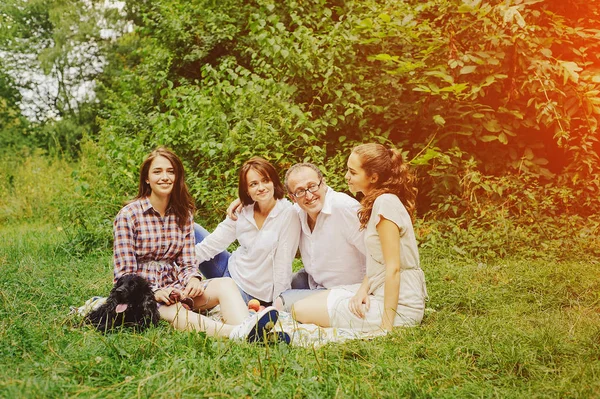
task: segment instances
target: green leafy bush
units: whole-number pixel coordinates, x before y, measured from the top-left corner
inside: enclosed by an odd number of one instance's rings
[[[61,221],[70,243],[69,247],[65,249],[72,254],[108,249],[112,247],[112,223],[118,211],[127,201],[136,195],[138,182],[136,169],[141,162],[117,151],[107,152],[91,140],[84,140],[81,147],[82,151],[77,167],[72,171],[71,176],[74,188],[72,194],[59,204]]]
[[[576,0],[569,9],[555,2],[496,2],[440,0],[419,1],[277,2],[262,0],[250,3],[231,0],[225,2],[164,0],[155,2],[133,1],[127,3],[128,14],[136,29],[118,39],[107,56],[110,63],[100,81],[102,105],[98,120],[98,134],[82,153],[85,161],[75,177],[91,187],[86,198],[104,206],[102,217],[114,217],[119,203],[133,195],[138,166],[145,154],[160,144],[171,147],[184,159],[190,188],[199,205],[198,221],[211,228],[222,218],[227,204],[236,196],[237,170],[248,157],[259,154],[276,164],[282,172],[294,162],[311,161],[322,166],[332,187],[345,190],[343,177],[348,151],[358,143],[375,140],[400,147],[419,175],[419,214],[431,227],[433,235],[454,240],[457,248],[486,257],[501,256],[532,244],[528,239],[546,240],[544,233],[556,228],[554,237],[572,237],[575,230],[595,232],[596,222],[590,216],[600,213],[599,148],[597,137],[600,82],[597,78],[599,12],[582,0]],[[91,215],[92,227],[84,225],[89,207],[63,203],[67,213],[76,208],[83,231],[101,225]]]

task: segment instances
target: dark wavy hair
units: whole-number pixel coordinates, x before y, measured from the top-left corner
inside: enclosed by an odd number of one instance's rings
[[[278,200],[284,198],[285,191],[280,179],[274,166],[263,158],[257,157],[252,157],[243,164],[239,172],[238,189],[238,195],[243,205],[249,205],[254,202],[248,193],[248,188],[247,175],[248,171],[252,169],[259,173],[259,174],[273,182],[274,188],[274,198]]]
[[[371,215],[374,202],[377,197],[385,193],[395,194],[401,201],[407,210],[413,222],[416,205],[417,188],[415,186],[416,178],[412,173],[408,165],[404,163],[400,151],[394,149],[390,149],[380,144],[370,143],[359,145],[351,151],[359,156],[361,166],[365,171],[367,176],[371,176],[376,173],[378,176],[375,186],[361,201],[361,208],[358,213],[362,229],[365,228]]]
[[[149,197],[152,191],[150,186],[147,182],[150,167],[153,161],[156,157],[161,156],[169,160],[173,167],[175,172],[175,180],[171,194],[169,203],[169,207],[176,217],[178,226],[183,230],[184,226],[188,223],[190,216],[194,214],[195,210],[195,204],[191,195],[185,182],[185,172],[181,160],[170,150],[164,147],[159,147],[150,153],[143,162],[140,169],[138,193],[134,200]]]

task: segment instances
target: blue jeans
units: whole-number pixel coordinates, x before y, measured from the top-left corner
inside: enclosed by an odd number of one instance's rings
[[[228,264],[230,255],[228,251],[223,251],[211,259],[203,262],[199,264],[200,271],[207,279],[223,277],[229,277]],[[195,243],[197,244],[202,242],[210,233],[197,223],[194,223],[194,227]]]
[[[224,277],[231,277],[228,268],[228,262],[231,255],[228,251],[225,250],[209,260],[203,262],[199,264],[199,269],[203,276],[204,276],[208,279]],[[197,223],[194,223],[194,232],[196,244],[202,242],[210,233]],[[238,288],[243,299],[247,304],[250,299],[254,299],[254,297],[248,294],[242,289],[240,288],[238,283]],[[261,300],[262,305],[264,304]]]

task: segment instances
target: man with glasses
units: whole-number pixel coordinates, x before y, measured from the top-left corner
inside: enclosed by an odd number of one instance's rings
[[[292,289],[284,292],[274,304],[283,310],[290,311],[293,303],[313,293],[318,289],[327,289],[337,286],[361,283],[365,275],[365,255],[364,238],[357,215],[360,205],[355,199],[343,193],[337,192],[328,187],[319,168],[309,163],[298,163],[289,168],[285,176],[285,185],[297,209],[301,224],[300,250],[304,268],[294,274],[291,285]]]

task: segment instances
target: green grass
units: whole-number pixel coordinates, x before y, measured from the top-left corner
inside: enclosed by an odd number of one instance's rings
[[[582,256],[583,261],[568,262],[507,260],[488,264],[445,258],[432,249],[421,253],[431,299],[423,325],[417,328],[397,330],[387,336],[370,341],[354,341],[343,344],[330,344],[315,350],[287,346],[262,347],[208,338],[203,334],[175,332],[164,323],[141,334],[123,331],[105,336],[79,324],[79,319],[68,314],[70,306],[78,306],[91,296],[107,293],[111,286],[112,270],[110,252],[79,259],[70,256],[63,234],[52,226],[14,225],[0,227],[0,398],[64,397],[75,398],[169,398],[228,397],[309,398],[334,397],[533,398],[600,397],[600,259]]]

